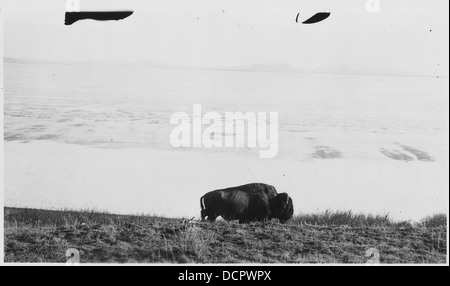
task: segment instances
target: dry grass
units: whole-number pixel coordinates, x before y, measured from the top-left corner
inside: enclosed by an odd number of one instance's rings
[[[447,225],[447,216],[444,214],[437,214],[427,217],[420,222],[420,226],[421,225],[425,227],[440,227],[442,226],[446,227]]]
[[[302,225],[303,224],[333,226],[341,226],[343,225],[355,227],[381,227],[404,226],[410,225],[410,222],[395,222],[386,215],[377,215],[355,214],[350,211],[337,211],[327,210],[323,212],[315,214],[302,214],[294,218],[294,223]]]
[[[55,211],[5,208],[5,262],[65,262],[65,251],[69,248],[79,249],[81,256],[81,262],[156,263],[365,263],[368,258],[364,256],[367,249],[372,248],[378,249],[381,255],[381,263],[446,263],[446,215],[440,215],[428,218],[419,224],[394,222],[386,216],[375,216],[329,211],[319,214],[300,215],[283,226],[277,222],[242,224],[221,221],[214,223],[190,222],[180,219],[172,219],[148,216],[123,216],[91,212]]]

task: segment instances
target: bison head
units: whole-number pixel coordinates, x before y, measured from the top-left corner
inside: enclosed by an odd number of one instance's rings
[[[271,214],[269,218],[269,219],[274,218],[278,218],[282,224],[283,223],[284,223],[291,218],[292,218],[293,214],[293,202],[292,200],[287,193],[282,193],[278,195],[270,200],[269,205],[270,203],[270,208]]]

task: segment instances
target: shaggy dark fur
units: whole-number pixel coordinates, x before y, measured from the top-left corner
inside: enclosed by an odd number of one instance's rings
[[[203,222],[206,218],[210,221],[214,221],[218,216],[222,216],[226,220],[239,220],[240,222],[259,221],[263,221],[268,219],[277,218],[283,223],[292,217],[293,213],[293,204],[292,200],[286,193],[278,194],[273,186],[260,183],[254,183],[235,187],[212,191],[206,194],[200,199],[201,209],[201,215]]]

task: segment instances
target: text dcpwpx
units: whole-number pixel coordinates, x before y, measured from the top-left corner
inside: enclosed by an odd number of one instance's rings
[[[198,273],[190,272],[187,270],[184,272],[180,272],[178,276],[178,281],[202,281],[208,284],[213,280],[222,279],[222,281],[229,281],[227,280],[236,281],[260,281],[271,280],[270,275],[271,271],[223,271],[221,276],[217,275],[213,275],[213,273]]]
[[[270,271],[233,271],[231,272],[227,271],[223,271],[222,274],[222,280],[240,280],[238,281],[245,280],[251,280],[255,281],[264,280],[271,280],[270,275]]]

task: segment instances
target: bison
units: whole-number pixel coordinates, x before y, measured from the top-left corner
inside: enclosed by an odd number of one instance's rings
[[[253,183],[209,192],[200,198],[201,210],[201,217],[204,222],[206,217],[210,221],[214,221],[219,215],[226,220],[239,220],[240,223],[252,221],[262,221],[269,220],[276,217],[283,224],[293,216],[293,203],[291,198],[285,193],[278,194],[275,188],[270,185],[259,183]]]

